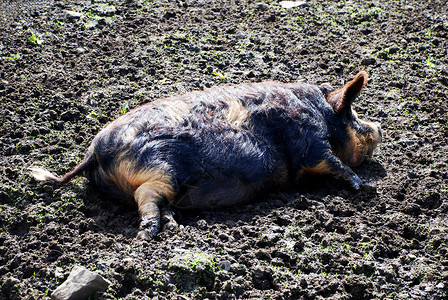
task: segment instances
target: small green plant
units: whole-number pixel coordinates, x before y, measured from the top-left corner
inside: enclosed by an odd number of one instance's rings
[[[177,285],[183,290],[187,290],[191,291],[196,290],[201,287],[210,287],[214,286],[215,274],[219,269],[216,263],[216,257],[207,253],[199,251],[192,251],[190,250],[174,256],[169,260],[169,269],[173,274]]]
[[[442,186],[440,190],[440,192],[445,193],[447,193],[448,191],[448,186],[446,184],[442,184]]]
[[[121,111],[121,114],[123,114],[128,112],[130,108],[129,109],[129,105],[128,101],[127,101],[123,103]]]
[[[92,118],[96,118],[94,119],[98,118],[98,114],[94,111],[91,111],[88,116],[88,117]]]
[[[18,54],[12,57],[7,58],[11,60],[18,61],[20,58],[20,54]]]
[[[41,45],[43,41],[42,40],[41,38],[32,31],[31,30],[31,35],[28,39],[28,42],[32,44],[33,45]]]
[[[225,75],[219,72],[213,72],[213,75],[217,77],[222,81],[225,82],[227,79]]]
[[[434,68],[435,66],[435,64],[431,58],[428,58],[426,61],[427,66],[431,67],[429,68]]]

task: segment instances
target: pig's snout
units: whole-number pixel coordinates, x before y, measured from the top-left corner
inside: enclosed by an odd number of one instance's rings
[[[376,141],[375,146],[375,147],[380,143],[382,142],[383,135],[381,127],[381,124],[378,122],[374,122],[373,125],[374,139]]]
[[[336,150],[336,155],[346,164],[351,167],[356,167],[362,163],[366,158],[371,158],[375,149],[382,140],[382,135],[383,135],[380,124],[376,122],[371,122],[365,121],[358,119],[360,121],[361,127],[356,130],[352,127],[349,127],[348,130],[349,137],[343,148]]]
[[[371,139],[370,143],[367,143],[367,155],[369,158],[372,157],[373,153],[376,148],[382,141],[383,134],[382,131],[381,126],[379,122],[370,122],[362,121],[365,125],[371,129]]]
[[[382,138],[383,136],[380,123],[376,122],[375,123],[377,126],[380,138],[380,142],[382,142]]]

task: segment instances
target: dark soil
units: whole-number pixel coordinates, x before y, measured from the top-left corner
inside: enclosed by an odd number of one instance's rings
[[[0,7],[0,203],[0,299],[43,299],[65,280],[73,266],[80,265],[97,272],[113,283],[108,290],[94,298],[103,299],[171,298],[176,299],[230,299],[239,298],[312,299],[331,298],[354,299],[448,299],[448,43],[447,1],[378,1],[308,1],[306,6],[284,9],[275,1],[210,1],[196,0],[174,1],[30,0],[26,1],[2,1]],[[211,86],[272,79],[289,82],[303,79],[315,83],[329,82],[337,87],[352,78],[359,70],[366,70],[372,77],[355,107],[364,119],[381,122],[385,136],[373,159],[354,170],[364,179],[368,179],[376,188],[376,192],[354,192],[342,183],[330,178],[315,178],[295,190],[269,196],[266,200],[228,209],[190,213],[175,212],[181,228],[176,233],[162,232],[151,242],[135,240],[140,219],[134,208],[127,208],[103,198],[81,177],[62,187],[37,183],[29,178],[27,168],[40,165],[62,175],[80,161],[92,138],[104,125],[129,109],[163,96],[203,89]],[[78,11],[83,17],[72,19],[64,10]]]

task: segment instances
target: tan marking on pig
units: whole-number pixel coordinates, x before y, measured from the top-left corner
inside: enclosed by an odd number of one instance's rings
[[[134,197],[138,207],[139,212],[142,217],[160,219],[160,214],[159,205],[167,193],[174,195],[174,192],[171,186],[165,182],[157,180],[151,180],[146,182],[141,185],[135,190]]]
[[[174,197],[175,193],[172,184],[172,176],[160,168],[150,168],[144,169],[138,168],[134,162],[128,159],[122,159],[123,155],[119,155],[114,166],[111,171],[106,173],[101,167],[99,169],[101,176],[105,178],[106,180],[114,183],[128,198],[122,200],[128,201],[134,197],[135,198],[134,192],[141,186],[144,184],[153,188],[154,192],[154,197],[165,198],[170,202]],[[140,206],[140,203],[136,200],[138,205]]]
[[[331,169],[327,161],[326,160],[322,160],[316,165],[312,167],[302,167],[299,172],[298,172],[296,177],[296,181],[299,182],[301,178],[305,175],[320,175],[329,174],[331,173]]]
[[[126,134],[124,135],[122,135],[123,141],[126,144],[128,144],[134,141],[137,133],[137,129],[134,127],[128,126],[130,127],[126,130]]]
[[[164,101],[160,101],[160,103],[152,102],[155,104],[163,110],[165,116],[169,118],[175,122],[178,123],[182,122],[186,116],[190,113],[191,105],[181,99],[164,99]]]
[[[241,129],[242,125],[246,122],[250,115],[250,113],[246,107],[244,107],[241,101],[235,98],[229,98],[225,100],[228,107],[224,115],[224,120],[230,124],[232,128],[237,130]]]
[[[344,149],[337,151],[336,155],[345,163],[351,167],[355,167],[362,163],[365,159],[371,157],[374,150],[377,146],[382,141],[382,137],[380,133],[380,128],[379,123],[365,121],[358,119],[363,125],[369,127],[373,132],[365,135],[360,134],[351,127],[348,127],[347,130],[349,136],[349,140],[344,147]],[[355,118],[358,118],[358,115],[356,111],[352,109],[352,113]]]
[[[351,167],[355,167],[361,164],[366,158],[370,157],[373,152],[374,144],[374,138],[372,134],[361,135],[355,130],[351,127],[347,127],[347,132],[349,136],[349,139],[345,145],[344,148],[336,152],[336,155],[346,164]]]

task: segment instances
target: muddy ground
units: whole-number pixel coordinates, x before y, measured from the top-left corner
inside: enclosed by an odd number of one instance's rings
[[[108,290],[94,299],[248,299],[272,298],[277,299],[448,299],[448,104],[448,55],[447,46],[448,22],[446,1],[325,1],[309,0],[306,5],[285,10],[277,1],[209,1],[197,0],[175,1],[71,1],[67,0],[39,1],[2,1],[0,5],[0,241],[0,299],[44,299],[66,279],[73,266],[80,265],[97,272],[113,283]],[[271,79],[288,82],[303,79],[315,83],[329,82],[338,87],[360,70],[370,73],[370,82],[355,106],[363,118],[382,123],[385,139],[372,159],[355,170],[363,179],[368,179],[376,188],[375,192],[354,192],[342,183],[331,178],[315,178],[296,189],[271,195],[264,201],[216,211],[175,213],[181,229],[176,233],[163,232],[150,242],[135,240],[139,222],[137,210],[112,203],[100,195],[81,177],[63,187],[31,181],[27,169],[31,166],[43,166],[60,174],[67,172],[79,162],[95,134],[107,123],[128,110],[162,96],[178,94],[213,86]]]

